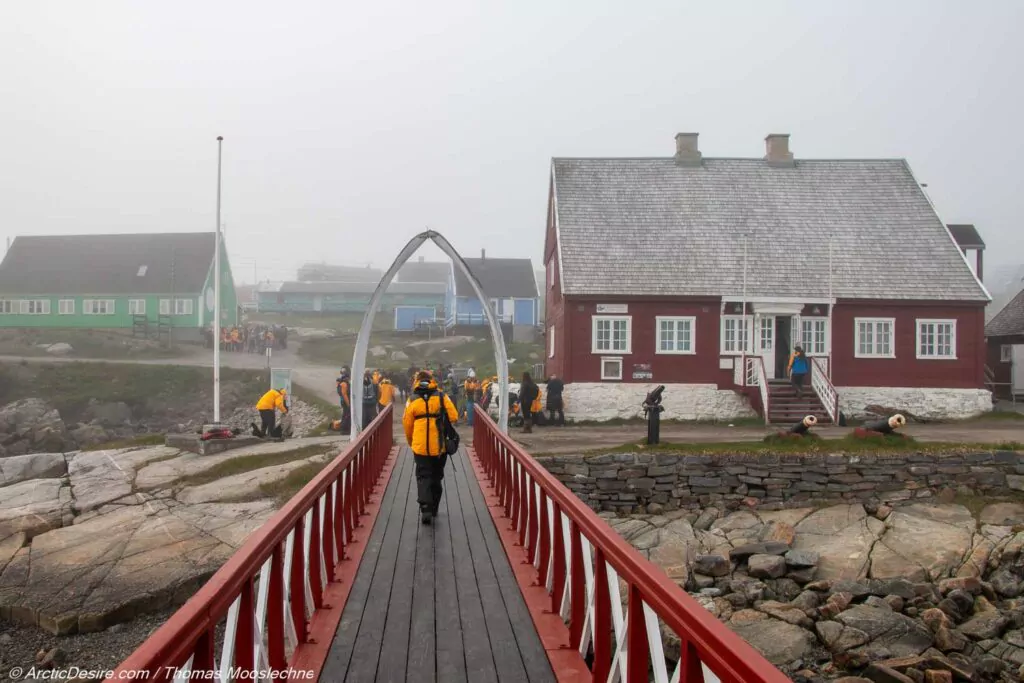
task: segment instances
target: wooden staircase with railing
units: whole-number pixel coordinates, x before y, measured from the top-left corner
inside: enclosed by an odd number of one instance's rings
[[[802,396],[798,397],[794,386],[786,379],[768,380],[769,407],[768,422],[772,424],[785,424],[796,423],[808,415],[814,415],[817,419],[819,424],[831,424],[832,421],[821,400],[809,383],[805,383]]]

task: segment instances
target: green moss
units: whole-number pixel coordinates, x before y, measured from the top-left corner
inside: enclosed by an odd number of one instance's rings
[[[81,450],[89,451],[109,450],[163,445],[165,441],[165,436],[161,434],[147,434],[132,438],[116,440],[86,447]]]
[[[223,478],[293,461],[301,460],[323,454],[331,450],[330,446],[322,445],[304,446],[291,451],[258,454],[233,458],[223,461],[204,471],[179,479],[177,483],[184,486],[197,486],[215,481]]]

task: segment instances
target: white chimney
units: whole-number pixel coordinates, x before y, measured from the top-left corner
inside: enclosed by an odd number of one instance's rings
[[[677,164],[687,166],[696,166],[701,164],[702,156],[698,146],[698,133],[679,133],[675,136],[676,144],[676,149],[675,160]]]
[[[791,167],[795,165],[793,154],[789,151],[789,134],[770,134],[765,137],[766,150],[766,154],[764,158],[770,166],[786,166]]]

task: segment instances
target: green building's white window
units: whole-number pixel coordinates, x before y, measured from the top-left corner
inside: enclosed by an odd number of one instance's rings
[[[0,300],[0,314],[13,314],[18,313],[20,309],[19,302],[15,300]]]
[[[75,313],[75,299],[61,299],[58,303],[58,311],[60,315],[70,315]]]
[[[130,315],[146,315],[146,299],[130,299],[128,303]]]
[[[174,315],[191,315],[193,312],[193,301],[190,299],[175,299],[175,308]]]
[[[88,299],[83,300],[83,312],[87,315],[113,315],[115,312],[115,300],[111,299],[92,300]]]
[[[171,311],[171,299],[161,299],[159,302],[159,315],[170,315]]]
[[[25,300],[21,301],[20,310],[22,314],[35,315],[48,315],[50,312],[50,302],[47,298],[42,300]]]

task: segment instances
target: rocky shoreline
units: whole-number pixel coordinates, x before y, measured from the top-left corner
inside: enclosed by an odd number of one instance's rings
[[[718,509],[623,517],[607,512],[601,514],[634,548],[659,565],[703,607],[756,648],[795,681],[873,681],[877,683],[939,683],[946,681],[1019,681],[1024,671],[1024,503],[989,504],[975,517],[965,506],[950,504],[915,504],[895,509],[875,503],[866,507],[860,504],[773,511],[745,510],[728,514]],[[667,631],[664,635],[667,657],[678,658],[679,640]]]

